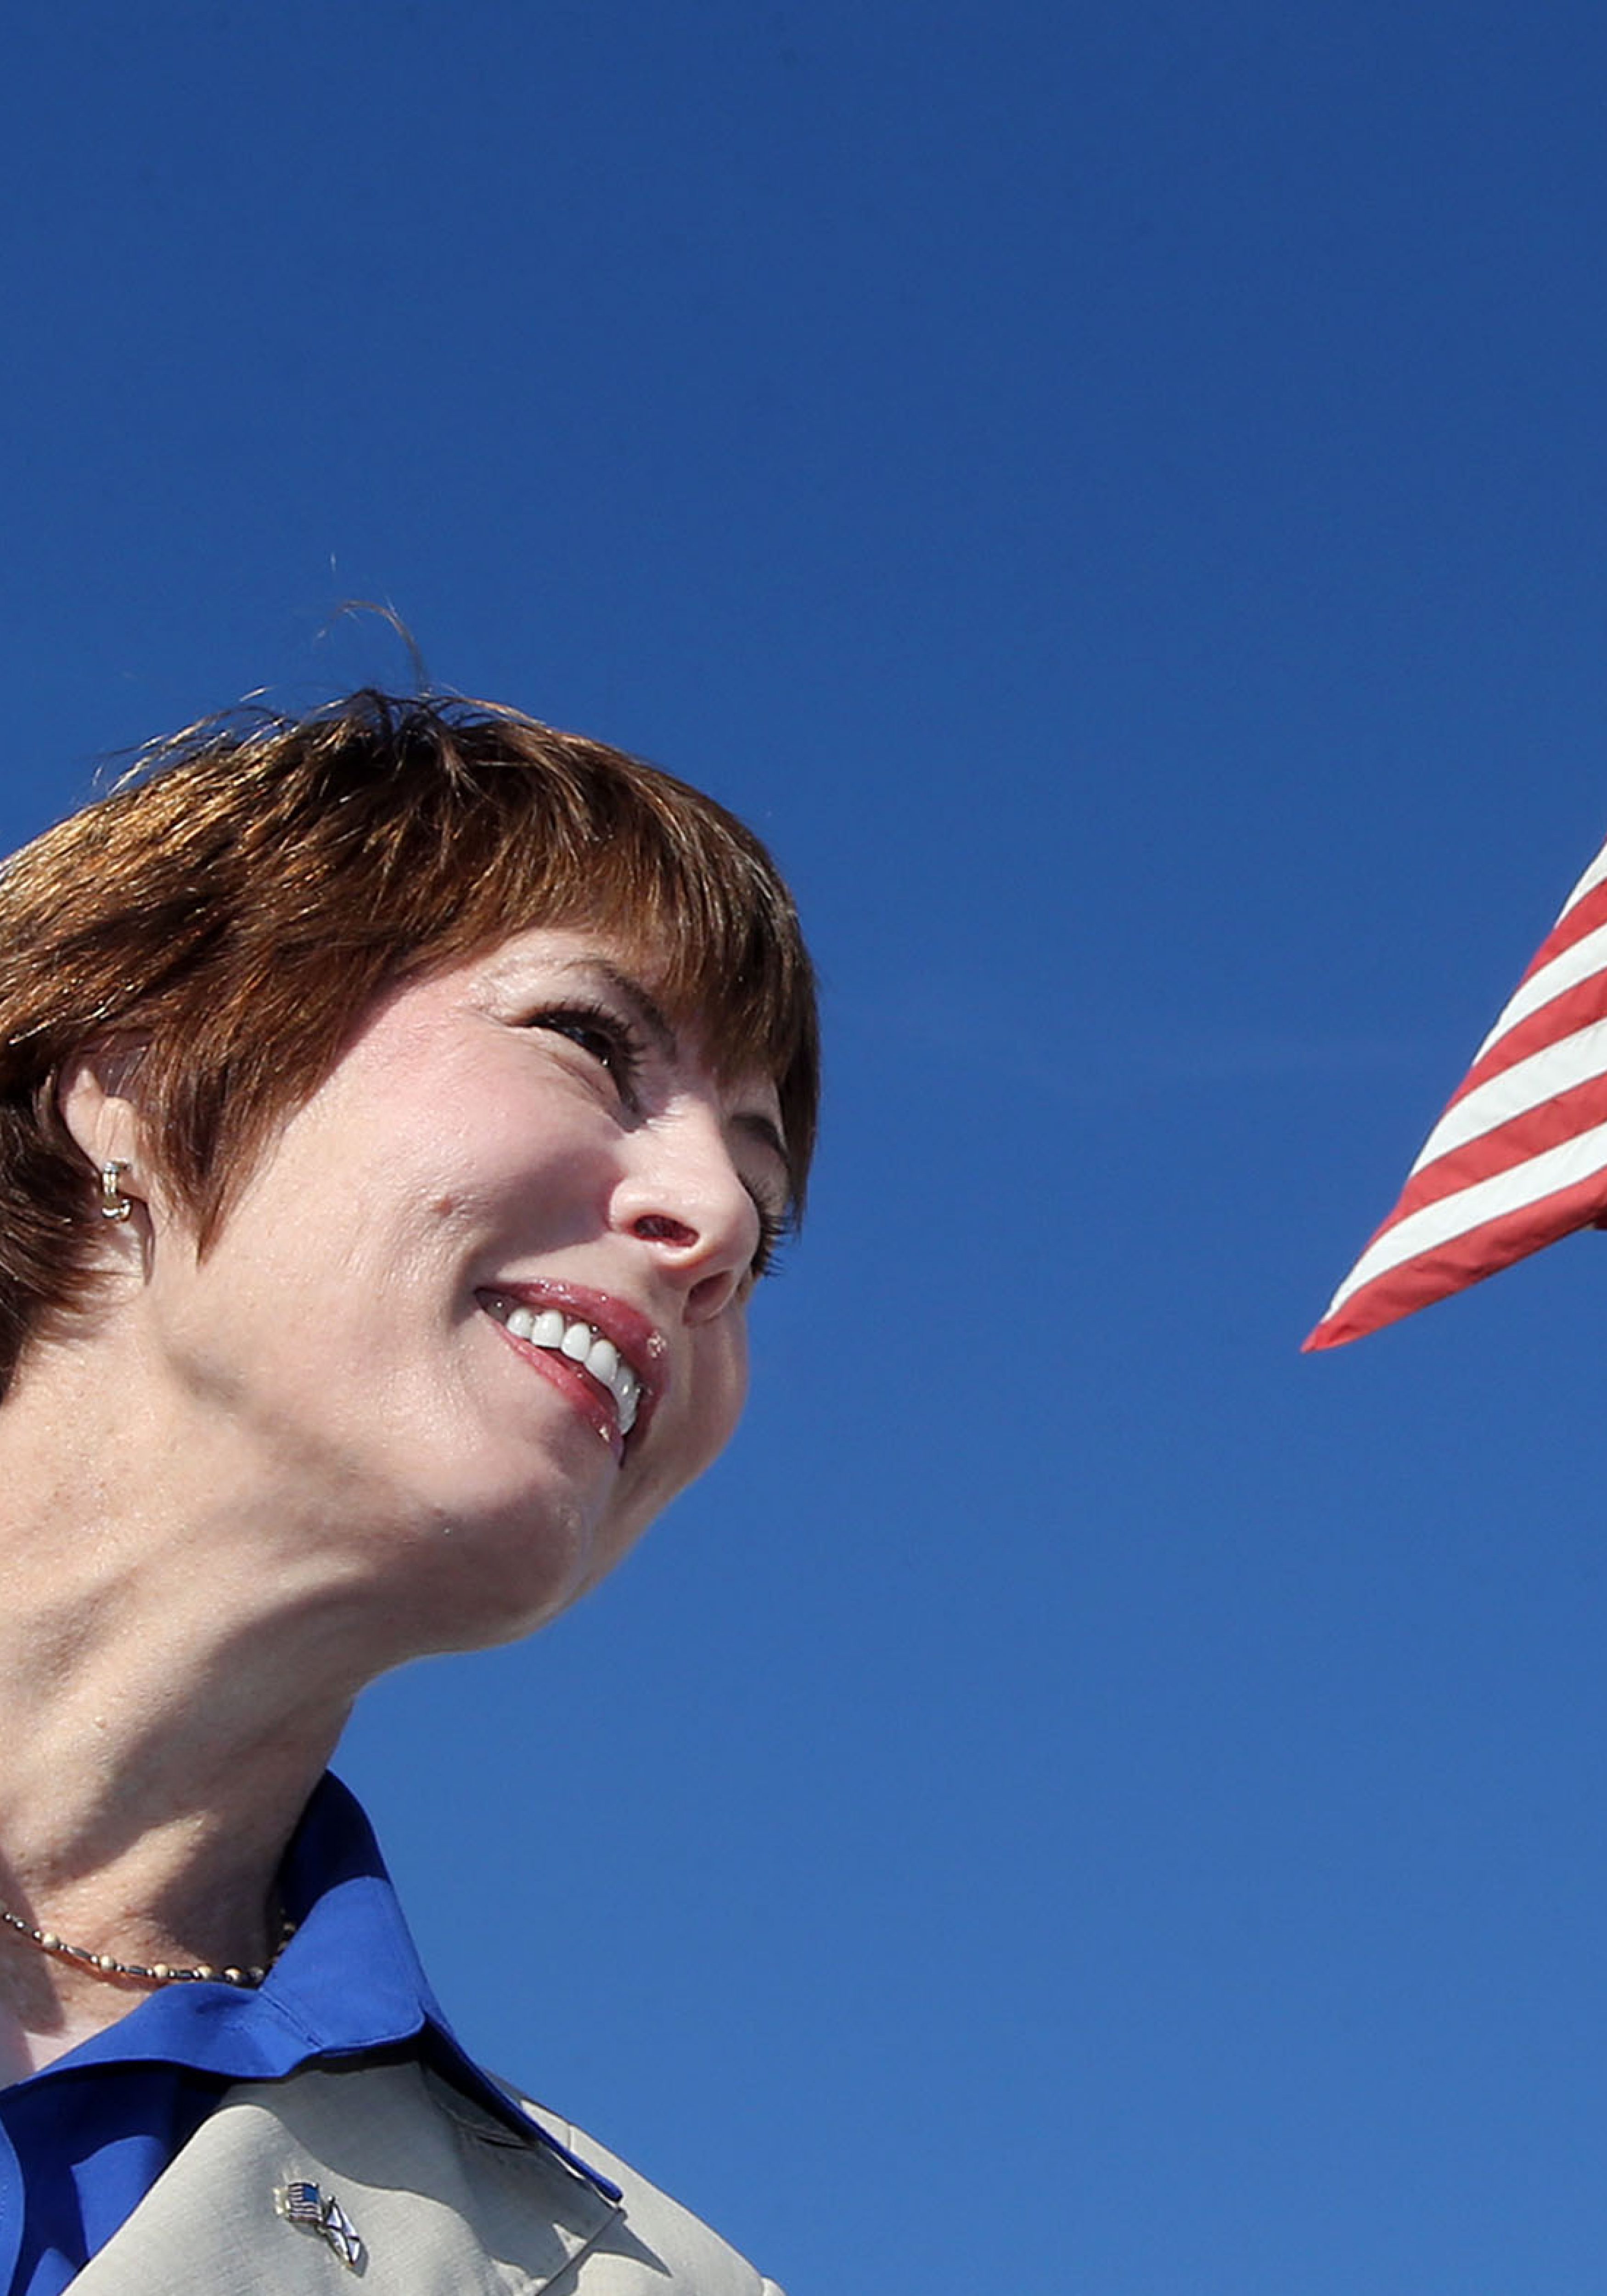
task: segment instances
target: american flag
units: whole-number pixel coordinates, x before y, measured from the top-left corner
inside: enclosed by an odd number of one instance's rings
[[[1584,873],[1423,1147],[1396,1204],[1304,1344],[1307,1350],[1341,1345],[1458,1291],[1577,1229],[1607,1220],[1607,846]]]

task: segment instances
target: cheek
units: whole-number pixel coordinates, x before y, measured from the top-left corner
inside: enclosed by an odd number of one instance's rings
[[[673,1398],[655,1423],[636,1475],[627,1477],[630,1508],[643,1526],[710,1467],[731,1439],[740,1418],[747,1390],[747,1349],[744,1332],[703,1332],[694,1357],[685,1365],[685,1382],[679,1401]]]
[[[704,1402],[700,1433],[704,1452],[693,1472],[701,1472],[727,1444],[739,1423],[747,1397],[749,1379],[749,1349],[745,1324],[737,1324],[728,1332],[720,1334],[702,1390]]]

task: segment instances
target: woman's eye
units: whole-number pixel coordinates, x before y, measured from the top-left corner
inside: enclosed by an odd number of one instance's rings
[[[540,1013],[528,1025],[565,1037],[607,1070],[623,1097],[632,1096],[641,1057],[627,1026],[610,1014],[566,1008]]]

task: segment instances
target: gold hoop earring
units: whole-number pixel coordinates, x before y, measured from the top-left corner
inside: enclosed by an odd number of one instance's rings
[[[124,1192],[120,1184],[120,1176],[130,1168],[127,1160],[108,1160],[101,1168],[101,1215],[109,1222],[120,1223],[128,1219],[134,1209],[133,1201]]]

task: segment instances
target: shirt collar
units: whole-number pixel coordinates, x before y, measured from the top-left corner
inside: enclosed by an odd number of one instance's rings
[[[281,1867],[279,1895],[295,1931],[260,1987],[251,1989],[204,1982],[169,1985],[149,1996],[126,2016],[33,2078],[42,2079],[119,2063],[169,2063],[229,2080],[283,2079],[313,2060],[373,2054],[413,2043],[435,2070],[524,2141],[540,2143],[616,2202],[619,2189],[574,2156],[473,2062],[452,2031],[424,1973],[369,1822],[356,1799],[332,1774],[325,1774],[307,1806]]]

